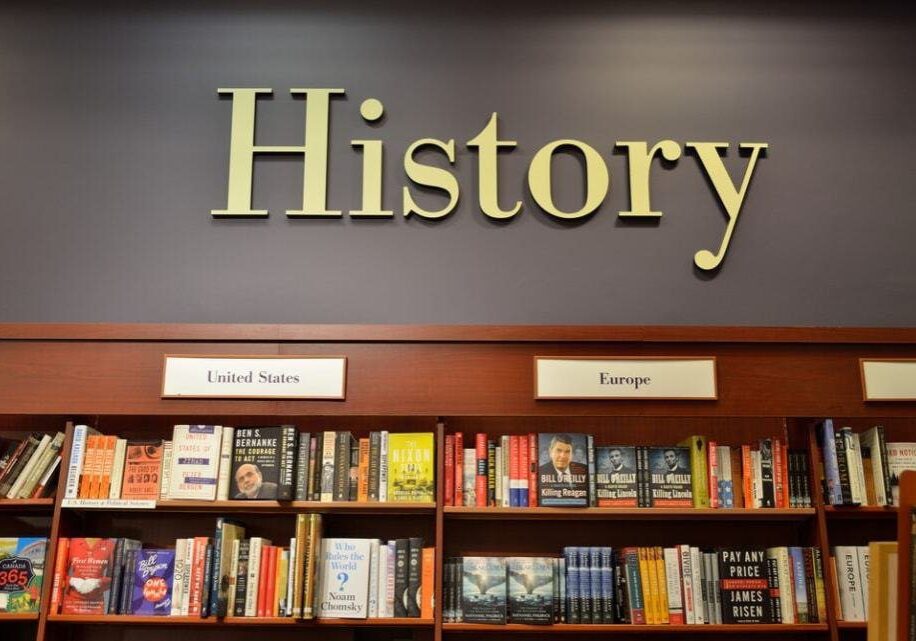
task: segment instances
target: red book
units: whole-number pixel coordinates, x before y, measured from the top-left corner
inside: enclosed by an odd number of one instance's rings
[[[445,468],[444,473],[445,473],[444,504],[447,506],[455,505],[455,466],[454,435],[445,435],[445,459],[444,464]]]
[[[529,453],[529,445],[527,435],[520,435],[519,439],[518,456],[518,478],[519,496],[518,505],[526,508],[529,504],[529,493],[528,489],[529,479],[528,469]]]
[[[261,576],[266,578],[266,587],[263,614],[259,612],[259,616],[269,617],[273,615],[273,608],[276,595],[276,571],[278,546],[269,546],[267,549],[267,567],[265,572],[263,566]]]
[[[775,508],[787,507],[783,504],[783,489],[782,485],[783,481],[782,472],[782,450],[780,441],[774,438],[772,442],[773,466],[774,504]]]
[[[718,487],[718,462],[717,443],[714,441],[707,441],[707,453],[708,459],[707,464],[708,480],[708,489],[711,508],[719,508]]]
[[[463,433],[457,432],[454,436],[454,458],[455,474],[454,478],[455,488],[455,506],[464,506],[463,475],[464,463]]]
[[[753,479],[753,467],[751,463],[751,445],[741,445],[742,461],[744,498],[744,503],[745,507],[751,508],[755,507],[754,496],[752,491]]]
[[[117,539],[85,538],[71,538],[69,548],[66,581],[62,598],[62,614],[106,614],[111,588],[114,550]]]
[[[189,606],[188,611],[188,616],[199,616],[201,612],[201,601],[203,589],[206,549],[208,542],[208,537],[194,537],[193,551],[192,554],[193,563],[190,569],[190,593],[188,597]]]
[[[488,501],[488,462],[487,435],[483,433],[477,433],[475,439],[476,470],[475,483],[476,507],[487,507]]]
[[[58,614],[62,599],[63,590],[66,584],[67,571],[69,556],[69,538],[59,538],[58,540],[52,587],[50,607],[50,614]]]
[[[516,435],[509,435],[509,503],[510,507],[516,507],[521,506],[520,499],[521,484],[520,481],[521,478],[520,437]]]
[[[538,461],[537,434],[533,433],[528,433],[528,501],[527,505],[535,508],[538,504],[538,490],[537,481]]]
[[[268,581],[268,566],[270,555],[269,550],[271,546],[265,544],[261,550],[261,554],[258,581],[258,594],[256,604],[256,616],[261,617],[266,616],[266,605]]]

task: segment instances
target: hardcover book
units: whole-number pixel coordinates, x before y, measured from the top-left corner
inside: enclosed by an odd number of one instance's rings
[[[434,502],[435,487],[434,435],[430,433],[389,433],[388,438],[388,485],[387,498],[388,502]]]
[[[131,613],[141,615],[169,615],[172,605],[172,596],[174,573],[175,550],[167,549],[140,549],[135,566],[132,570],[134,574],[133,591],[131,602]]]
[[[216,497],[221,441],[221,427],[210,425],[175,425],[173,433],[171,469],[168,499],[192,499],[213,501]]]
[[[648,451],[650,479],[651,505],[655,507],[692,507],[694,503],[692,489],[692,481],[690,453],[688,448],[680,447],[667,447],[663,448],[653,447]]]
[[[636,451],[636,447],[609,446],[596,448],[597,464],[596,484],[597,500],[598,507],[636,507],[638,494]]]
[[[467,623],[496,624],[505,624],[507,603],[506,562],[505,558],[483,557],[463,557],[462,562],[462,576],[461,607],[463,614],[463,621]]]
[[[366,618],[368,614],[368,605],[371,543],[371,539],[355,539],[329,538],[321,541],[321,585],[318,603],[318,616],[337,618]]]
[[[152,441],[128,441],[126,447],[124,474],[120,499],[150,499],[155,500],[159,498],[162,457],[162,440]]]
[[[281,463],[284,459],[284,444],[287,440],[287,432],[295,433],[295,428],[275,426],[236,428],[232,460],[232,472],[230,482],[230,496],[235,499],[278,499],[281,479]]]
[[[721,606],[722,622],[726,624],[760,624],[773,623],[773,613],[770,598],[768,566],[765,549],[723,549],[718,551],[719,593],[721,597]]]
[[[116,539],[86,538],[72,538],[70,541],[67,580],[63,595],[62,614],[105,614],[108,610],[113,569],[113,558]]]
[[[48,540],[44,538],[27,537],[0,538],[0,613],[39,612],[46,553]]]
[[[507,559],[508,577],[508,607],[507,618],[510,623],[549,625],[554,621],[554,571],[555,559],[534,557],[516,557]]]
[[[916,443],[912,442],[887,442],[887,449],[888,458],[887,463],[890,473],[890,480],[893,505],[899,507],[899,478],[903,471],[908,470],[916,470]]]
[[[540,433],[538,437],[539,464],[538,471],[538,505],[543,506],[568,506],[587,507],[589,498],[588,461],[587,436],[583,434],[549,433]]]

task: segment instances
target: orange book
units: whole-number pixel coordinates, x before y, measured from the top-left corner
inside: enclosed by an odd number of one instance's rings
[[[121,497],[125,499],[151,499],[155,500],[159,498],[162,455],[163,446],[161,440],[154,441],[127,441],[124,474]]]
[[[434,619],[435,563],[435,548],[428,547],[422,549],[422,569],[420,603],[421,608],[419,616],[423,619]]]
[[[85,443],[85,449],[78,493],[78,498],[89,498],[90,496],[92,473],[96,456],[97,446],[100,435],[93,435],[91,434],[87,436]]]
[[[264,616],[268,617],[273,616],[273,605],[276,599],[276,587],[277,559],[279,548],[278,546],[270,546],[268,553],[268,577],[265,604],[265,611]]]
[[[208,537],[194,537],[193,550],[193,563],[190,569],[190,593],[187,598],[189,603],[188,612],[188,616],[199,616],[201,612],[201,603],[203,587],[205,564],[206,548],[209,541]]]
[[[357,502],[368,502],[369,476],[370,442],[368,438],[360,438],[358,442],[358,469]]]
[[[745,507],[753,508],[754,506],[752,487],[753,477],[753,467],[751,463],[751,445],[741,445],[742,464],[743,484],[743,492]]]
[[[648,549],[644,547],[638,547],[638,554],[640,582],[643,593],[646,618],[646,623],[650,625],[655,625],[658,621],[656,613],[656,601],[652,585],[656,581],[652,580],[655,577],[654,570],[650,572],[650,565],[648,555]]]
[[[58,615],[62,599],[63,591],[66,586],[67,580],[69,553],[69,538],[59,538],[57,545],[55,565],[52,587],[50,607],[49,612]]]
[[[652,560],[656,574],[658,601],[658,622],[661,624],[669,624],[669,619],[668,598],[667,591],[666,570],[664,562],[664,553],[662,547],[652,547]]]
[[[269,566],[270,560],[270,550],[272,546],[266,545],[262,547],[260,563],[260,572],[258,580],[258,590],[256,616],[261,617],[266,617],[269,580],[270,572]]]
[[[102,454],[100,462],[99,479],[98,494],[93,498],[101,498],[105,499],[109,498],[111,483],[111,478],[114,461],[114,452],[117,440],[117,436],[104,436]]]

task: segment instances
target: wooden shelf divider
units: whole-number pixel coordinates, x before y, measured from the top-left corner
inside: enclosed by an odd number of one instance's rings
[[[163,500],[157,502],[155,508],[135,508],[116,505],[63,507],[64,512],[89,511],[97,512],[102,511],[132,513],[188,513],[186,512],[221,514],[289,514],[305,512],[313,512],[327,514],[365,514],[394,515],[434,513],[436,509],[435,503],[387,503],[341,502],[246,500],[201,501],[189,500]]]
[[[547,520],[582,520],[586,519],[629,520],[665,520],[764,521],[798,521],[815,518],[816,514],[815,508],[771,509],[750,509],[746,508],[724,509],[702,508],[562,508],[546,507],[512,508],[490,507],[483,508],[469,507],[445,506],[443,510],[446,519],[484,520],[522,520],[526,519]]]
[[[239,625],[250,626],[349,627],[430,627],[434,625],[434,619],[405,618],[339,619],[320,619],[302,620],[289,617],[244,617],[206,618],[187,616],[96,615],[56,615],[48,615],[48,621],[57,624],[144,626],[150,625],[183,627],[200,625],[205,626]]]
[[[443,632],[453,633],[481,633],[486,632],[488,636],[504,633],[517,633],[540,634],[548,636],[559,634],[618,634],[651,633],[663,634],[682,633],[709,634],[770,634],[823,633],[829,631],[828,624],[774,624],[662,625],[600,624],[570,624],[536,625],[517,624],[497,625],[452,623],[444,623]]]

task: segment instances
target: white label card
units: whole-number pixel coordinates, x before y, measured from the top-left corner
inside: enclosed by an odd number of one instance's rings
[[[916,401],[916,359],[884,360],[878,360],[860,359],[864,399],[868,401]]]
[[[347,359],[342,356],[296,357],[247,357],[187,356],[167,355],[165,359],[162,398],[240,398],[341,400],[345,399]]]
[[[567,357],[535,357],[535,399],[648,399],[713,400],[717,399],[716,360],[712,357],[615,358]]]

